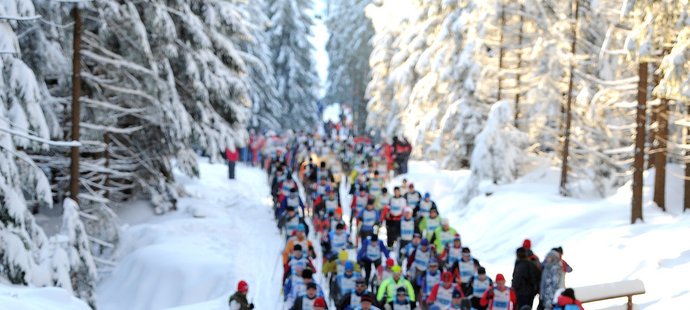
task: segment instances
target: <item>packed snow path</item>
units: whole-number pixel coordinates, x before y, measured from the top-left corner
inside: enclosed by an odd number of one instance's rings
[[[276,227],[272,212],[270,192],[266,174],[261,170],[238,165],[235,181],[227,179],[227,166],[220,164],[210,164],[202,158],[200,179],[192,179],[177,173],[177,181],[190,196],[179,200],[178,211],[161,216],[146,217],[141,224],[123,228],[121,246],[119,251],[122,255],[116,269],[98,288],[98,309],[161,309],[181,306],[185,309],[227,309],[227,297],[236,290],[236,284],[241,278],[250,283],[249,299],[255,304],[257,309],[272,309],[281,299],[281,272],[278,259],[284,243]],[[130,221],[141,220],[141,216],[124,213],[122,217]]]

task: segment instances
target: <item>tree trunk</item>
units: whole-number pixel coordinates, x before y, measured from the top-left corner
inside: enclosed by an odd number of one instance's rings
[[[499,45],[499,61],[497,73],[498,82],[497,97],[497,101],[500,101],[502,97],[502,82],[501,71],[503,67],[504,50],[503,45],[504,38],[505,16],[505,12],[504,5],[505,4],[501,3],[501,8],[500,27],[499,32],[500,30]]]
[[[684,189],[684,205],[683,212],[690,209],[690,151],[685,151],[685,166]],[[690,141],[690,128],[686,127],[685,130],[685,142],[687,145]]]
[[[520,92],[521,82],[521,76],[519,72],[521,68],[522,45],[523,41],[523,16],[521,13],[519,16],[519,21],[520,25],[518,37],[517,62],[517,66],[518,72],[516,75],[516,87],[514,115],[514,127],[519,128],[518,120],[520,113],[519,106],[521,91]],[[520,11],[524,13],[524,4],[520,4]]]
[[[664,98],[661,98],[659,107],[657,109],[657,128],[654,133],[654,139],[655,151],[653,159],[653,163],[655,168],[654,201],[662,210],[666,211],[665,203],[666,171],[667,151],[668,129],[668,100]]]
[[[564,141],[562,153],[562,165],[561,169],[560,192],[562,196],[568,196],[567,184],[569,148],[570,140],[570,131],[572,119],[572,114],[571,110],[573,93],[573,74],[576,51],[577,35],[577,31],[579,16],[579,0],[575,0],[575,6],[574,10],[575,22],[572,28],[572,37],[571,50],[573,57],[570,63],[569,78],[569,82],[566,107],[565,112],[566,116],[564,134]]]
[[[638,102],[637,109],[636,126],[635,153],[633,167],[632,204],[631,223],[634,224],[638,219],[643,220],[642,206],[643,202],[643,184],[645,140],[646,109],[648,80],[648,64],[642,61],[639,65],[639,76],[637,100]]]
[[[81,26],[80,10],[76,7],[72,9],[72,14],[74,21],[73,44],[73,71],[72,79],[73,85],[72,92],[71,135],[72,141],[80,141],[80,92],[81,88],[80,67]],[[78,197],[80,185],[79,180],[80,175],[79,170],[80,150],[79,146],[72,146],[71,151],[70,178],[70,196],[74,201],[78,202]]]

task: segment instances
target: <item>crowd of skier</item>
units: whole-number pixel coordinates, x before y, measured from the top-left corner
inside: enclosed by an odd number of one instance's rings
[[[329,304],[336,309],[466,309],[517,310],[532,309],[535,296],[539,296],[537,309],[583,310],[582,305],[576,300],[572,289],[564,289],[565,274],[573,269],[562,259],[563,251],[560,247],[552,249],[542,262],[531,250],[531,240],[526,240],[516,251],[516,259],[510,287],[502,273],[491,277],[446,218],[442,216],[430,193],[420,193],[413,183],[404,178],[400,184],[392,184],[393,176],[406,173],[412,146],[403,138],[377,144],[370,137],[354,137],[343,133],[342,127],[331,126],[325,135],[299,133],[282,136],[270,132],[261,148],[249,149],[251,156],[244,156],[247,162],[264,168],[269,173],[277,223],[287,240],[282,254],[284,303],[288,309],[328,309]]]

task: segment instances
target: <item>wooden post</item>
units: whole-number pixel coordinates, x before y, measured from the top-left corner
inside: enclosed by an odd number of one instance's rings
[[[520,112],[519,107],[521,91],[520,92],[521,76],[519,71],[521,68],[521,59],[523,48],[522,50],[523,36],[523,15],[519,13],[519,18],[520,28],[518,36],[517,62],[517,67],[518,71],[516,75],[516,87],[514,117],[514,127],[519,128],[518,121]],[[524,12],[524,4],[520,4],[520,12]]]
[[[571,46],[572,58],[570,63],[569,78],[569,83],[567,97],[566,109],[565,111],[566,115],[563,150],[562,151],[562,165],[561,170],[560,193],[563,197],[568,195],[567,187],[568,167],[569,148],[570,140],[570,131],[572,119],[572,112],[571,112],[573,92],[573,74],[575,61],[577,37],[577,31],[579,16],[579,0],[575,0],[575,5],[574,12],[575,22],[572,27],[572,39]]]
[[[638,103],[637,107],[636,128],[636,133],[633,169],[632,202],[631,223],[634,224],[638,219],[643,220],[642,206],[643,192],[643,183],[645,143],[645,136],[646,112],[648,68],[647,62],[640,62],[638,72],[639,77],[637,99]]]
[[[627,302],[627,310],[633,310],[633,306],[632,297],[630,294],[629,296],[627,296],[628,301]]]
[[[503,47],[504,35],[503,31],[505,26],[505,10],[504,5],[501,1],[501,16],[500,27],[499,32],[500,30],[499,45],[499,61],[497,73],[498,77],[497,101],[500,101],[502,96],[501,97],[502,87],[502,82],[501,71],[503,67],[504,49]]]
[[[73,89],[72,87],[71,135],[72,141],[80,141],[80,92],[81,88],[80,67],[81,26],[81,20],[78,7],[74,6],[71,13],[74,19],[73,42],[73,70],[72,75]],[[70,178],[70,197],[74,200],[78,202],[78,197],[80,185],[79,180],[80,175],[79,170],[80,150],[79,146],[72,146],[71,151]]]

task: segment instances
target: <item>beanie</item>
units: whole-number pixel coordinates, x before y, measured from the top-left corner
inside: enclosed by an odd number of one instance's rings
[[[395,264],[395,263],[394,259],[390,258],[389,257],[386,261],[386,267],[389,267],[390,268],[394,266]]]
[[[392,272],[395,273],[401,273],[402,270],[400,266],[396,265],[394,265],[391,269]]]
[[[249,289],[248,283],[242,280],[238,282],[237,291],[243,293],[247,293]]]
[[[496,277],[495,281],[505,281],[505,279],[504,275],[499,273],[499,274],[496,275]]]
[[[527,250],[531,249],[531,240],[529,239],[525,239],[523,242],[523,248]]]
[[[446,271],[442,274],[441,278],[443,282],[452,282],[452,280],[453,276],[451,272],[447,271]]]
[[[318,297],[314,302],[314,307],[326,307],[327,305],[325,299],[322,297]]]
[[[343,250],[338,253],[338,259],[341,261],[346,261],[349,257],[349,255],[347,251]]]

